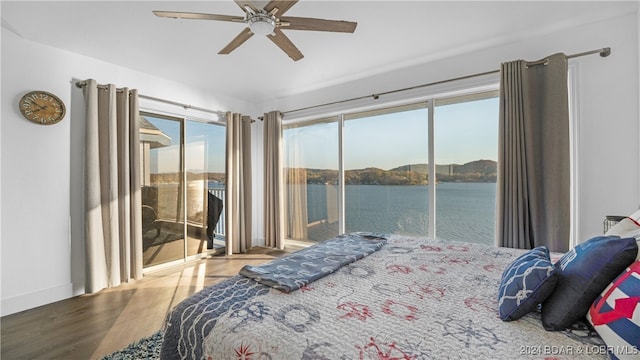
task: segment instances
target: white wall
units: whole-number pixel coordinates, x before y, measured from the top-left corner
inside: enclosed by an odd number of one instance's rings
[[[640,130],[638,52],[639,42],[637,17],[635,14],[595,26],[576,29],[573,33],[575,46],[588,46],[595,43],[604,43],[612,48],[612,54],[606,60],[596,56],[582,58],[579,63],[578,157],[579,187],[578,208],[580,238],[583,239],[602,231],[602,220],[606,214],[628,215],[640,208],[640,171],[636,157],[640,150],[640,140],[638,136]]]
[[[26,40],[3,28],[2,33],[1,156],[1,230],[0,234],[1,254],[1,314],[6,315],[83,293],[84,273],[82,238],[82,223],[78,221],[78,204],[82,203],[81,145],[83,140],[82,116],[84,108],[82,91],[75,86],[75,80],[94,78],[100,83],[113,83],[120,87],[138,88],[141,94],[175,101],[210,109],[241,112],[253,106],[246,102],[220,97],[202,90],[79,55]],[[17,106],[18,100],[25,92],[36,89],[49,91],[59,96],[67,105],[67,116],[57,125],[44,126],[31,123],[22,117]],[[179,114],[190,113],[182,108],[141,100],[141,106]]]
[[[639,139],[639,51],[638,14],[630,14],[605,21],[549,33],[540,32],[525,40],[488,49],[467,53],[461,52],[455,56],[373,77],[366,78],[329,88],[269,101],[264,106],[264,111],[276,109],[284,111],[428,83],[499,69],[500,63],[517,59],[536,60],[557,52],[562,52],[568,55],[611,46],[612,54],[606,58],[594,55],[572,59],[569,63],[577,68],[578,99],[577,176],[577,219],[576,240],[580,242],[602,232],[602,221],[605,215],[612,214],[629,215],[640,207],[640,163],[636,157],[640,154]],[[384,103],[386,98],[382,95],[379,100],[356,101],[357,106],[368,106]],[[461,86],[462,82],[446,85],[452,88]],[[442,85],[439,90],[425,89],[420,92],[441,91]],[[466,82],[479,82],[477,78]]]

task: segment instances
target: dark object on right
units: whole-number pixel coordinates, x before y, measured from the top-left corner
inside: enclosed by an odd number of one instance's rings
[[[211,191],[208,191],[208,207],[207,228],[206,232],[208,240],[207,243],[207,249],[213,249],[213,240],[215,236],[215,228],[218,222],[222,212],[223,208],[223,201],[212,193]]]

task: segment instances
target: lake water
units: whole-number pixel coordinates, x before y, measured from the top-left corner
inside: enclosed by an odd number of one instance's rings
[[[347,185],[345,189],[345,228],[346,232],[364,231],[426,236],[428,232],[428,187],[416,185],[405,186],[393,185]],[[495,205],[496,183],[439,183],[436,188],[436,236],[443,239],[486,244],[493,244],[495,231]],[[336,218],[336,193],[335,186],[315,184],[307,185],[309,223]]]

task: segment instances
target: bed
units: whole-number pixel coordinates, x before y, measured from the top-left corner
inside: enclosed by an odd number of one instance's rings
[[[534,310],[515,321],[503,321],[498,314],[498,291],[504,270],[526,251],[471,243],[444,241],[412,236],[355,233],[340,236],[334,240],[345,241],[349,239],[382,239],[381,244],[359,256],[343,256],[346,261],[309,280],[284,279],[280,286],[260,278],[260,272],[272,272],[274,264],[267,264],[270,268],[253,268],[253,275],[239,274],[193,295],[173,309],[166,321],[161,359],[473,359],[604,359],[608,358],[605,344],[595,331],[584,322],[577,322],[569,329],[561,331],[547,331],[542,327],[540,311]],[[291,272],[287,256],[274,260],[275,267]],[[550,254],[556,261],[560,254]],[[324,246],[320,243],[310,248]]]

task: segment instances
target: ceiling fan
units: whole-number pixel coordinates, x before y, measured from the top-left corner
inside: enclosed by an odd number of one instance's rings
[[[300,51],[281,30],[299,30],[320,31],[354,33],[357,22],[298,17],[283,17],[284,13],[296,4],[298,0],[289,1],[277,0],[271,0],[260,10],[249,0],[233,0],[245,13],[244,17],[236,16],[187,12],[161,11],[152,11],[156,16],[172,18],[212,20],[245,23],[247,27],[217,54],[228,54],[241,45],[255,34],[260,35],[265,35],[295,61],[302,59],[304,55]]]

